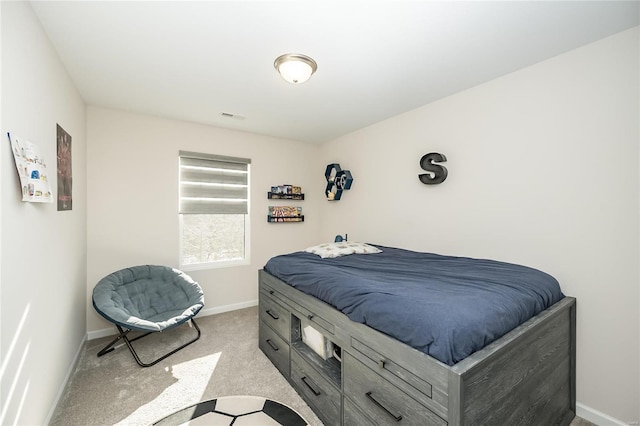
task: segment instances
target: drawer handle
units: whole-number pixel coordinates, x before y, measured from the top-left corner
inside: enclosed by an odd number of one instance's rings
[[[274,290],[270,290],[269,293],[269,294],[273,295],[274,294]]]
[[[321,395],[321,392],[320,391],[315,389],[310,383],[314,383],[304,375],[301,379],[304,384],[313,392],[315,396],[317,396]]]
[[[401,421],[402,419],[402,415],[396,415],[393,413],[386,407],[373,396],[371,391],[370,391],[366,393],[366,395],[370,400],[387,413],[397,422]]]
[[[266,313],[274,319],[276,320],[279,319],[279,316],[271,311],[272,310],[266,310]]]
[[[265,340],[274,351],[278,351],[279,350],[278,346],[269,339]]]
[[[381,358],[378,362],[378,366],[380,369],[384,369],[385,368],[386,360],[382,359]]]
[[[307,318],[310,320],[311,320],[315,317],[314,316],[313,314],[309,314],[308,316],[307,314]]]

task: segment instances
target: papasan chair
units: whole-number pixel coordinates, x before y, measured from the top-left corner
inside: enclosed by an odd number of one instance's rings
[[[204,296],[200,285],[182,271],[171,267],[154,265],[142,265],[127,268],[111,273],[99,281],[94,288],[92,299],[95,310],[118,329],[119,335],[98,353],[98,357],[114,350],[114,345],[120,340],[124,340],[135,360],[142,367],[152,366],[196,341],[200,338],[201,332],[193,317],[204,307]],[[159,332],[179,326],[187,321],[191,322],[197,333],[196,337],[165,354],[148,363],[142,362],[131,343],[154,332]],[[135,330],[145,333],[134,338],[129,338],[128,334]]]

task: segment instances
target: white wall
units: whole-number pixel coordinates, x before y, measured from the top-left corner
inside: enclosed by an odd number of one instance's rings
[[[86,306],[86,237],[85,106],[27,2],[1,2],[2,16],[1,144],[0,157],[2,229],[1,252],[1,376],[1,424],[44,424],[48,419],[86,333],[84,317]],[[6,133],[10,132],[37,143],[47,162],[50,181],[56,193],[56,124],[60,124],[72,137],[73,187],[73,211],[58,212],[55,204],[22,203],[19,182]]]
[[[255,304],[257,300],[257,273],[271,256],[299,249],[317,243],[320,218],[315,213],[322,198],[322,191],[308,191],[318,176],[312,172],[320,167],[318,146],[218,128],[98,108],[88,107],[88,223],[87,324],[90,332],[106,329],[110,325],[95,313],[90,301],[93,286],[102,277],[118,269],[139,264],[161,264],[178,267],[179,257],[178,174],[178,151],[182,150],[240,157],[251,159],[250,218],[250,265],[188,272],[203,288],[205,295],[205,311],[213,312]],[[268,205],[291,204],[302,206],[306,222],[281,224],[267,223]],[[272,185],[280,184],[300,185],[306,194],[304,201],[282,202],[267,199],[267,193]]]
[[[251,266],[192,272],[205,290],[208,310],[225,309],[257,300],[257,270],[273,255],[295,250],[346,232],[354,239],[435,252],[501,259],[537,267],[556,275],[566,293],[578,298],[578,403],[626,422],[638,421],[640,338],[639,303],[640,176],[638,68],[638,29],[627,31],[362,130],[319,147],[245,133],[97,108],[86,109],[31,11],[24,2],[1,2],[2,44],[1,136],[9,131],[39,143],[50,165],[55,163],[55,124],[60,123],[73,137],[74,208],[69,212],[57,212],[55,205],[20,203],[18,180],[9,150],[0,150],[1,245],[0,276],[1,423],[44,424],[85,334],[109,327],[93,311],[89,297],[96,280],[116,269],[136,263],[178,264],[177,152],[187,150],[252,158]],[[266,224],[267,188],[282,182],[302,185],[306,195],[304,224]],[[322,201],[324,164],[335,161],[354,173],[355,183],[339,203]],[[433,150],[448,155],[449,178],[440,186],[425,186],[418,181],[420,156]]]
[[[567,53],[356,132],[323,145],[325,163],[336,161],[354,174],[353,189],[344,193],[341,202],[322,204],[323,239],[348,231],[350,239],[447,254],[499,259],[528,265],[552,273],[560,282],[565,294],[577,297],[577,399],[583,409],[599,411],[624,422],[639,421],[639,343],[639,160],[638,27]],[[440,185],[423,185],[418,179],[420,158],[429,151],[447,155],[448,179]]]

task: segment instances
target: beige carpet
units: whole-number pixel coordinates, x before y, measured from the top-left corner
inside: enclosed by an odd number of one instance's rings
[[[147,425],[189,405],[223,396],[238,395],[250,395],[266,397],[290,406],[305,418],[311,425],[321,425],[320,421],[258,348],[258,311],[256,307],[196,319],[202,331],[201,339],[152,367],[142,368],[137,365],[126,347],[122,347],[99,358],[95,354],[113,338],[98,339],[87,342],[79,360],[77,367],[52,418],[51,425]],[[142,360],[147,362],[153,359],[153,349],[161,347],[163,342],[178,338],[189,340],[196,332],[185,325],[162,333],[156,333],[133,343]]]
[[[51,425],[148,425],[182,408],[202,401],[230,395],[253,395],[269,398],[292,407],[312,425],[323,425],[310,409],[258,348],[258,311],[256,307],[196,319],[203,335],[200,340],[152,367],[142,368],[137,365],[126,347],[122,347],[99,358],[95,355],[112,337],[88,341],[83,350],[74,373],[52,418]],[[157,349],[178,339],[188,341],[196,330],[183,326],[166,332],[153,334],[133,344],[143,361],[149,362]],[[576,417],[571,426],[586,426],[592,424]]]

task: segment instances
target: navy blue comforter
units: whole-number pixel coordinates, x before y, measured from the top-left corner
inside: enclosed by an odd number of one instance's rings
[[[495,340],[563,298],[558,282],[552,276],[532,268],[497,261],[438,255],[376,245],[383,252],[374,254],[354,254],[336,258],[325,258],[303,251],[272,257],[264,267],[267,272],[288,284],[333,306],[348,316],[351,320],[365,324],[413,347],[448,365],[453,365]]]

